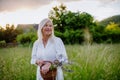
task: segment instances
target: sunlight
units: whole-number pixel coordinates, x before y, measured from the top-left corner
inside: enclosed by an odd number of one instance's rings
[[[23,9],[19,10],[16,10],[18,11],[5,13],[0,14],[0,26],[5,27],[6,24],[11,24],[9,25],[14,24],[14,25],[21,24],[32,24],[38,22],[39,18],[42,18],[39,16],[41,12],[41,10],[35,10],[37,11],[33,10],[30,10]]]
[[[59,0],[52,0],[51,3],[44,5],[40,5],[40,6],[35,8],[31,8],[30,5],[28,8],[24,7],[20,7],[22,8],[15,11],[7,12],[0,12],[0,26],[4,27],[7,24],[15,24],[13,25],[22,24],[37,24],[44,18],[48,17],[48,14],[51,9],[56,6],[60,5],[63,2]],[[94,16],[95,19],[100,21],[101,20],[108,17],[113,15],[120,14],[119,8],[117,8],[113,7],[111,6],[116,4],[117,5],[119,4],[116,2],[113,3],[115,4],[111,3],[113,4],[106,6],[100,6],[103,5],[100,1],[94,0],[96,1],[79,0],[81,1],[68,1],[63,3],[66,5],[68,11],[69,10],[75,12],[79,11],[81,12],[85,12],[89,13],[93,16]]]
[[[13,12],[8,12],[0,13],[0,26],[5,27],[6,25],[7,24],[11,24],[9,25],[15,24],[13,25],[22,24],[32,24],[36,23],[34,24],[38,23],[37,24],[44,18],[48,17],[48,12],[49,14],[50,9],[53,9],[51,8],[59,3],[57,1],[53,1],[52,3],[51,1],[51,4],[40,7],[36,9],[32,9],[32,10],[26,8],[22,8]]]
[[[25,9],[21,9],[13,12],[5,12],[0,14],[0,26],[5,27],[6,24],[10,24],[10,25],[14,24],[16,26],[18,24],[22,24],[29,23],[30,22],[30,21],[29,17],[33,15],[28,14],[31,12],[29,10]],[[29,22],[28,22],[28,21],[29,21]]]

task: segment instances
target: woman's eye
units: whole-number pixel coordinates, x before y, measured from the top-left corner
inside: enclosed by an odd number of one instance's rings
[[[44,26],[47,27],[47,25]]]
[[[52,25],[48,25],[51,27],[52,27]]]

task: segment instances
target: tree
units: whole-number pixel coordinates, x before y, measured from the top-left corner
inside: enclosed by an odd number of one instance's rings
[[[51,20],[52,20],[55,27],[57,27],[56,30],[62,32],[64,31],[64,28],[63,28],[65,24],[65,22],[63,18],[63,16],[67,13],[66,6],[62,4],[60,6],[56,6],[52,8],[52,9],[49,13],[49,15],[48,15]]]
[[[117,32],[119,32],[120,34],[120,29],[119,25],[113,22],[110,22],[106,27],[105,29],[108,31]]]
[[[0,41],[4,41],[3,40],[7,43],[16,42],[16,36],[21,33],[13,26],[15,25],[11,25],[11,26],[8,24],[7,23],[5,28],[0,27]]]
[[[0,27],[0,40],[1,42],[4,38],[3,39],[4,35],[4,28]]]
[[[112,22],[111,22],[106,26],[105,31],[105,32],[107,36],[106,35],[107,39],[107,42],[112,42],[117,43],[115,42],[120,42],[120,29],[119,24]]]
[[[87,32],[88,30],[90,34],[89,28],[90,29],[92,25],[93,27],[94,22],[92,21],[94,20],[92,16],[89,14],[85,12],[75,12],[69,11],[67,10],[65,5],[61,4],[62,5],[53,7],[49,14],[49,18],[52,20],[55,27],[55,30],[59,32],[61,34],[63,34],[62,39],[67,40],[66,42],[72,43],[71,42],[71,41],[75,42],[80,43],[83,37],[83,36],[82,32],[86,30],[82,30],[87,28]],[[79,33],[79,37],[78,34],[76,37],[76,33],[77,34]],[[74,36],[74,39],[70,37]]]

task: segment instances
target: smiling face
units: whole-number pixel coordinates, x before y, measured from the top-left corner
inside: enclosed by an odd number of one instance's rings
[[[52,34],[53,26],[52,22],[48,21],[44,26],[42,29],[42,32],[43,36],[50,36]]]

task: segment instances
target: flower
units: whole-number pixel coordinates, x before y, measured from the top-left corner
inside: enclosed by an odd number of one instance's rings
[[[61,62],[58,60],[54,60],[54,61],[51,65],[50,70],[52,70],[60,66],[64,71],[68,72],[72,72],[74,71],[67,68],[63,67],[66,66],[62,64],[66,61],[66,60],[62,60]],[[69,61],[67,65],[70,64],[71,64]],[[68,61],[69,60],[67,60],[67,61]]]

